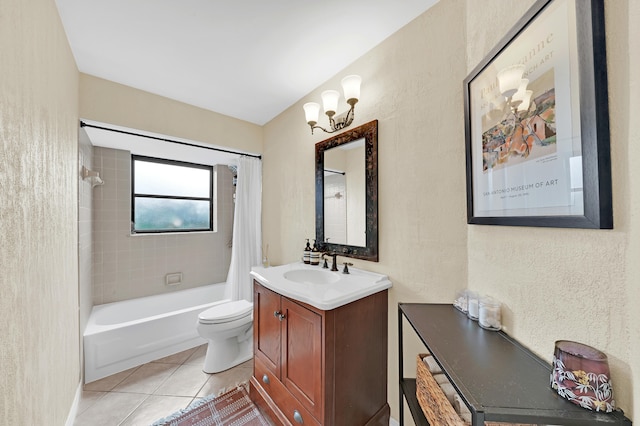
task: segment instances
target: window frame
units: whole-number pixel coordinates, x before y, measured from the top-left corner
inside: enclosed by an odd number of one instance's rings
[[[214,232],[214,199],[214,167],[210,165],[201,164],[175,160],[131,154],[131,234],[158,234],[181,233],[204,232]],[[182,196],[135,193],[135,161],[142,161],[198,169],[209,170],[209,197],[200,197]],[[135,202],[136,198],[172,199],[177,200],[209,201],[209,224],[208,228],[179,229],[169,229],[135,230]]]

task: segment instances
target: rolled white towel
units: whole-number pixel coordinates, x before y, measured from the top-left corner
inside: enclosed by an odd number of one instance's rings
[[[452,383],[445,383],[440,385],[441,388],[447,398],[452,405],[453,405],[455,400],[454,401],[455,396],[459,396],[458,395],[455,389],[451,384]]]
[[[434,377],[434,378],[439,385],[441,385],[445,383],[450,383],[446,375],[442,374],[436,374],[432,376]]]
[[[454,400],[453,404],[454,408],[463,421],[471,423],[472,419],[471,412],[458,394],[456,393],[454,396]]]
[[[440,367],[432,356],[428,356],[424,357],[423,360],[427,365],[429,370],[432,374],[441,374],[442,372],[441,368]]]

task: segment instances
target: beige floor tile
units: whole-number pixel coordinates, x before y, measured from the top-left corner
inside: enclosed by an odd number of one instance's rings
[[[140,367],[134,367],[129,369],[90,383],[84,385],[83,389],[86,391],[109,391],[113,390],[116,386],[124,380]]]
[[[206,354],[207,345],[203,345],[199,347],[198,347],[196,351],[184,362],[186,364],[203,366]]]
[[[199,347],[195,347],[163,358],[151,362],[163,363],[176,364],[183,364]]]
[[[180,366],[175,364],[153,363],[149,363],[142,366],[114,388],[114,391],[121,392],[127,392],[151,394]]]
[[[254,364],[253,359],[250,359],[250,360],[243,363],[233,368],[240,368],[249,369],[251,372],[252,375],[253,371],[253,366]]]
[[[186,364],[181,366],[153,393],[156,395],[165,395],[176,396],[195,397],[205,383],[209,379],[209,375],[203,372],[199,365],[192,365]]]
[[[78,406],[77,415],[81,414],[94,404],[101,398],[109,392],[95,391],[86,391],[86,390],[82,392],[80,400]]]
[[[211,375],[202,372],[207,345],[203,345],[175,355],[128,370],[86,385],[79,406],[75,426],[120,425],[132,426],[136,425],[146,426],[187,406],[198,399],[212,394],[217,395],[249,380],[253,372],[253,360],[248,361],[227,371]]]
[[[151,395],[132,413],[125,420],[120,426],[147,426],[162,418],[166,417],[184,408],[190,404],[193,398],[189,397],[183,397],[156,395]]]
[[[208,380],[197,395],[197,397],[204,397],[208,395],[217,395],[231,389],[239,384],[248,382],[252,375],[252,368],[246,368],[243,363],[242,365],[220,373],[212,374]]]
[[[74,426],[118,425],[134,411],[149,395],[113,392],[109,392],[81,414],[75,418]]]

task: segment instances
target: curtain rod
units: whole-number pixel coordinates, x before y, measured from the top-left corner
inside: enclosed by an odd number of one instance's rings
[[[135,136],[143,137],[151,139],[183,145],[217,151],[226,153],[242,155],[255,158],[261,159],[261,155],[250,154],[236,151],[228,150],[220,148],[205,146],[179,141],[158,137],[147,135],[116,129],[99,126],[90,124],[80,121],[80,127],[88,127],[120,133]]]
[[[338,170],[326,169],[325,167],[324,172],[337,174],[344,175],[346,174],[346,172],[336,171]]]

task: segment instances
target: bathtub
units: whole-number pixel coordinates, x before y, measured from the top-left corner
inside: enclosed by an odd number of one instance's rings
[[[198,334],[196,327],[199,313],[223,301],[225,282],[185,290],[94,306],[83,335],[85,367],[85,384],[142,364],[207,343]]]

